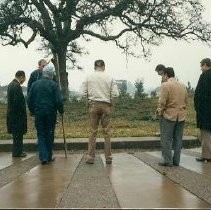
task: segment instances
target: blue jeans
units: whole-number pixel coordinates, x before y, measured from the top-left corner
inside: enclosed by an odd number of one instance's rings
[[[185,122],[184,121],[178,122],[180,121],[172,121],[168,120],[163,117],[162,116],[160,123],[161,138],[162,156],[165,163],[173,164],[175,165],[179,165],[180,161],[180,156],[181,152],[182,144],[183,131]],[[174,152],[172,158],[172,151],[171,153],[172,148]]]
[[[56,119],[56,113],[52,112],[54,113],[36,113],[35,116],[35,124],[37,131],[38,142],[39,156],[40,161],[48,161],[52,159],[52,154],[54,138],[54,134]]]

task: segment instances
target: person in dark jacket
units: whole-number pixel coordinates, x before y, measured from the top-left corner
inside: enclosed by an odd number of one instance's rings
[[[53,160],[52,156],[52,152],[54,139],[54,133],[56,120],[57,110],[62,115],[64,111],[63,106],[63,101],[61,93],[55,81],[53,81],[53,78],[55,70],[54,67],[46,66],[43,70],[43,78],[33,83],[28,96],[28,106],[31,114],[35,116],[35,126],[37,130],[39,157],[42,164],[47,164]]]
[[[46,60],[44,59],[42,59],[38,61],[38,69],[33,71],[30,76],[27,87],[27,94],[28,94],[33,83],[38,80],[42,78],[42,72],[44,67],[48,64]]]
[[[201,63],[201,67],[202,73],[200,76],[195,92],[194,99],[194,103],[196,114],[197,126],[200,130],[201,138],[200,138],[202,146],[202,155],[200,158],[196,158],[197,161],[201,161],[202,162],[207,161],[211,161],[211,59],[207,58],[205,58],[199,63]]]
[[[8,133],[12,134],[13,138],[13,142],[12,155],[14,157],[25,157],[26,155],[27,154],[23,152],[23,136],[27,131],[27,124],[26,105],[25,100],[21,86],[24,82],[26,78],[25,75],[24,71],[17,71],[15,75],[15,79],[8,85],[7,96],[8,103],[7,104],[7,125]]]

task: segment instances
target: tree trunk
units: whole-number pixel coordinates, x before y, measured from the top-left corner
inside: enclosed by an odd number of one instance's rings
[[[68,73],[66,71],[66,57],[67,49],[68,48],[64,47],[57,52],[58,60],[58,68],[59,68],[57,72],[57,75],[58,73],[59,71],[59,76],[58,74],[57,76],[57,80],[58,78],[59,85],[61,89],[62,94],[65,100],[69,100],[69,93],[68,84],[69,86],[68,79]]]

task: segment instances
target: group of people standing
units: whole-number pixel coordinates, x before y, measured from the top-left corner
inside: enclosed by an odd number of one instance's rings
[[[54,160],[52,154],[54,138],[54,134],[57,112],[64,114],[63,100],[61,93],[55,79],[55,69],[43,59],[38,62],[39,68],[32,73],[28,82],[27,91],[27,101],[30,114],[35,117],[35,126],[37,130],[39,157],[42,164],[47,164]],[[165,166],[178,166],[180,162],[180,156],[182,145],[183,130],[187,113],[187,109],[188,97],[185,85],[175,79],[174,69],[160,64],[155,69],[162,78],[161,89],[156,114],[160,121],[160,132],[162,152],[162,160],[158,165]],[[88,164],[93,164],[95,159],[96,138],[99,125],[101,124],[103,131],[105,142],[104,144],[106,164],[112,164],[111,141],[111,131],[110,127],[112,111],[112,99],[119,95],[118,89],[114,80],[105,71],[105,64],[103,60],[96,60],[94,64],[95,71],[89,76],[85,80],[82,85],[83,96],[87,98],[89,106],[89,119],[91,130],[91,134],[89,139],[87,161]],[[15,78],[8,86],[8,103],[7,120],[8,132],[13,135],[13,148],[12,153],[13,157],[23,157],[27,155],[23,152],[23,136],[27,131],[26,102],[21,87],[25,80],[25,73],[22,71],[17,71]],[[202,153],[202,157],[196,159],[199,161],[211,161],[211,111],[210,107],[211,103],[211,60],[207,58],[201,61],[201,67],[202,73],[195,91],[194,102],[197,115],[197,126],[201,131]],[[172,156],[172,148],[174,152]]]
[[[37,132],[38,141],[39,157],[42,164],[47,164],[54,160],[52,154],[54,138],[54,134],[57,112],[58,111],[61,115],[64,112],[62,95],[59,88],[57,84],[54,80],[55,76],[55,70],[53,66],[47,65],[48,64],[46,60],[43,59],[38,62],[38,69],[32,72],[30,78],[28,82],[27,91],[27,102],[30,113],[35,119],[35,125]],[[8,102],[7,117],[7,123],[8,133],[11,133],[13,136],[13,142],[12,157],[25,157],[26,153],[23,150],[23,136],[27,131],[27,124],[26,103],[25,98],[22,91],[21,84],[23,84],[26,78],[24,71],[17,71],[15,75],[15,79],[8,85],[7,98]]]

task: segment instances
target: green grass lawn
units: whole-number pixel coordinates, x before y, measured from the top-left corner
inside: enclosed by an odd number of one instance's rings
[[[113,133],[113,137],[125,137],[129,136],[133,137],[140,136],[154,136],[159,130],[159,123],[154,118],[154,114],[157,104],[158,98],[153,99],[135,100],[130,99],[130,100],[119,99],[115,104],[113,109],[112,128]],[[65,112],[64,119],[66,136],[67,138],[74,137],[89,137],[89,127],[88,120],[87,107],[84,102],[75,102],[73,103],[68,103],[65,107]],[[191,135],[196,136],[198,135],[198,131],[195,124],[195,112],[193,106],[193,100],[194,99],[190,98],[188,108],[188,118],[185,126],[184,135]],[[0,103],[0,139],[10,139],[11,135],[7,134],[6,123],[6,105]],[[36,130],[34,126],[34,118],[28,115],[28,132],[25,136],[25,138],[36,138]],[[58,115],[58,120],[59,122],[56,127],[56,138],[62,138],[62,132],[61,119]],[[103,133],[99,132],[98,136],[101,137]]]

